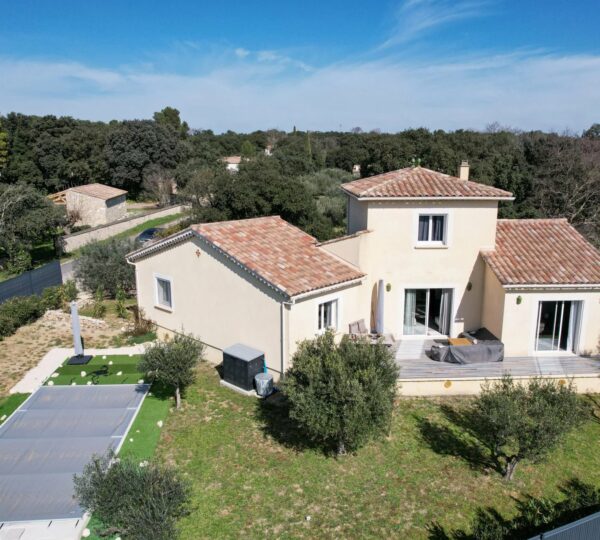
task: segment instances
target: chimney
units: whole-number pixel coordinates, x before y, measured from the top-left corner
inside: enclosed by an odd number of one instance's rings
[[[464,160],[461,163],[459,170],[459,176],[460,180],[467,181],[469,180],[469,165],[468,161]]]

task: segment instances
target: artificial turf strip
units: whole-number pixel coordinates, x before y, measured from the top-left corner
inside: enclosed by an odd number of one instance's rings
[[[27,398],[32,394],[26,393],[15,393],[0,399],[0,426]]]
[[[66,360],[55,372],[58,376],[51,375],[44,384],[48,385],[51,381],[53,385],[87,385],[89,381],[92,384],[136,384],[143,379],[143,374],[137,370],[137,365],[141,359],[141,355],[107,355],[106,358],[100,355],[93,357],[89,363],[84,365],[68,365]],[[81,376],[81,372],[85,372],[85,376]]]

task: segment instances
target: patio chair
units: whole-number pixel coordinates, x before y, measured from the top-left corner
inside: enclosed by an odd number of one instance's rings
[[[367,328],[364,319],[359,320],[349,324],[349,333],[350,337],[354,339],[368,337],[371,335]]]

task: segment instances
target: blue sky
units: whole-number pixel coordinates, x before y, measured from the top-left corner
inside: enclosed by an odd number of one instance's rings
[[[600,100],[600,4],[590,0],[427,0],[232,1],[0,0],[0,113],[15,111],[38,114],[63,114],[99,120],[146,117],[166,105],[176,106],[192,127],[243,130],[298,127],[304,129],[349,129],[355,126],[395,131],[410,127],[483,129],[491,122],[522,129],[580,130],[599,120]]]

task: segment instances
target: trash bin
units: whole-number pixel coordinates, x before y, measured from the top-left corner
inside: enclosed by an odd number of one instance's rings
[[[268,373],[260,373],[255,376],[255,382],[256,390],[257,394],[261,397],[266,397],[270,395],[273,391],[273,376]]]

